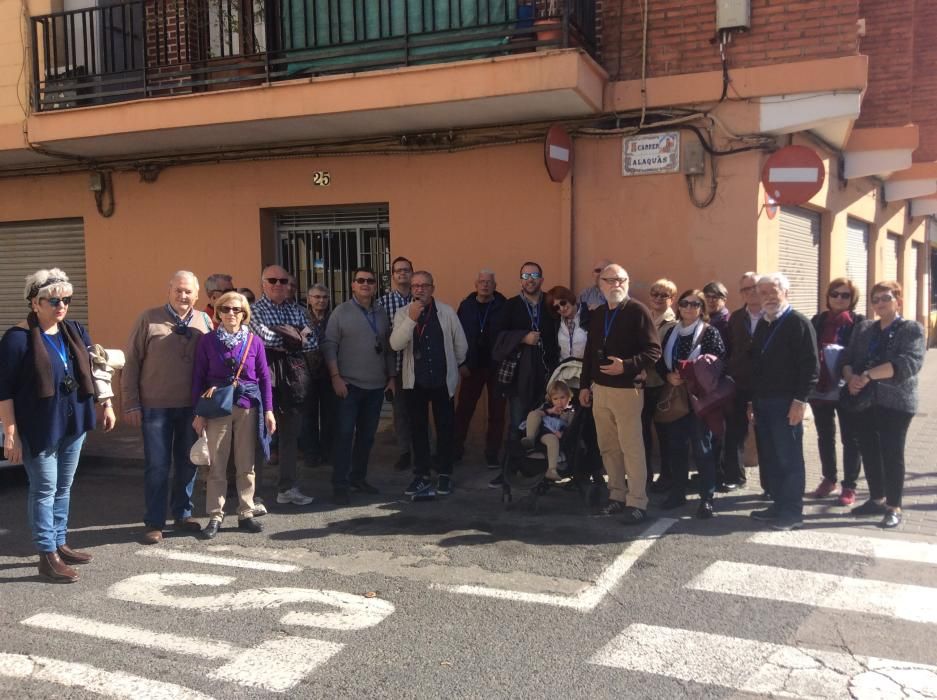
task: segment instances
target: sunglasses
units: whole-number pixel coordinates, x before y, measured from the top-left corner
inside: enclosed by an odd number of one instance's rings
[[[872,304],[884,303],[888,303],[894,301],[896,297],[892,294],[887,292],[879,295],[872,296],[870,300]]]
[[[657,299],[669,299],[672,295],[666,292],[651,292],[650,296]]]
[[[222,314],[233,313],[238,314],[243,313],[244,310],[240,307],[221,306],[217,308]]]
[[[681,308],[698,308],[703,305],[697,300],[683,299],[678,302],[678,306]]]
[[[50,297],[45,300],[52,306],[57,308],[62,305],[69,306],[71,302],[73,297],[70,296],[66,297]]]
[[[566,308],[569,304],[570,303],[566,300],[560,300],[553,304],[553,309],[558,311],[559,310],[563,308]]]
[[[289,278],[280,278],[272,277],[270,278],[265,278],[266,282],[271,285],[277,285],[277,284],[285,286],[289,284],[290,281]]]
[[[542,275],[540,272],[525,272],[520,274],[520,278],[523,280],[537,279],[541,279]]]
[[[371,285],[376,283],[376,278],[372,278],[356,277],[354,280],[355,283],[362,285]]]
[[[839,292],[833,291],[829,293],[829,298],[834,299],[852,299],[852,293],[847,291],[848,292]]]

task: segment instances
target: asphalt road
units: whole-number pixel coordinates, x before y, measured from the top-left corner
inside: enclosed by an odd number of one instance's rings
[[[142,471],[112,466],[81,467],[73,493],[70,544],[95,554],[76,585],[52,585],[38,580],[25,521],[25,478],[0,474],[0,698],[90,697],[515,698],[846,697],[937,697],[937,545],[934,538],[911,533],[885,533],[830,509],[812,508],[806,529],[791,536],[770,534],[745,516],[757,503],[754,490],[717,500],[718,517],[705,523],[691,519],[695,504],[636,530],[588,513],[572,492],[545,496],[538,515],[504,508],[497,492],[484,487],[490,471],[464,467],[456,493],[433,502],[413,503],[400,497],[409,475],[378,470],[374,480],[385,493],[338,510],[318,502],[305,508],[272,505],[262,535],[239,534],[232,517],[212,543],[187,535],[171,535],[154,547],[139,545]],[[324,469],[307,475],[312,493],[326,493]]]

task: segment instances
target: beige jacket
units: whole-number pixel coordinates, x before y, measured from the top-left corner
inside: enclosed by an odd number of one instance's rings
[[[454,397],[459,381],[459,366],[465,361],[468,349],[468,344],[461,324],[454,310],[450,306],[433,299],[443,336],[446,361],[447,386],[450,397]],[[390,339],[390,345],[397,352],[403,351],[402,366],[403,389],[410,389],[414,387],[415,376],[413,350],[413,332],[417,324],[408,316],[408,304],[396,312]]]

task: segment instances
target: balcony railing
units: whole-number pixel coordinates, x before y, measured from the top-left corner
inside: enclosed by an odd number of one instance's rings
[[[579,46],[593,52],[595,36],[595,0],[98,0],[99,6],[32,17],[33,105],[40,111],[241,87],[301,77],[506,55],[548,48]]]

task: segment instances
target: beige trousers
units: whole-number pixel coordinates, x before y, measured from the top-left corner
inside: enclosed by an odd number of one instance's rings
[[[641,416],[644,402],[643,389],[610,388],[595,384],[592,388],[592,403],[598,444],[608,479],[610,499],[623,502],[630,506],[646,510],[648,503],[646,492],[647,469],[642,431]]]
[[[227,470],[229,455],[233,448],[235,468],[235,476],[239,499],[237,512],[240,519],[252,517],[254,505],[255,481],[254,465],[257,428],[257,408],[246,409],[235,406],[231,416],[209,419],[206,428],[210,458],[210,464],[207,482],[206,509],[210,517],[215,518],[223,517],[227,484]]]
[[[558,438],[550,432],[541,436],[540,441],[546,448],[548,467],[553,477],[557,476],[557,471],[560,449],[560,442]],[[536,439],[537,434],[540,428],[545,412],[539,409],[535,409],[528,414],[526,422],[526,436],[532,440]]]

